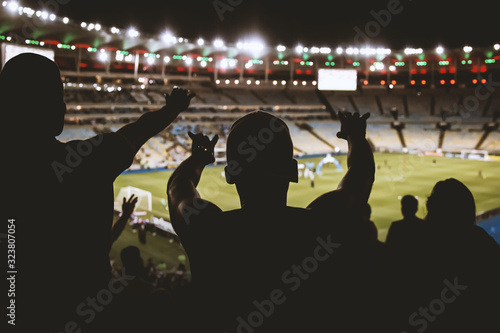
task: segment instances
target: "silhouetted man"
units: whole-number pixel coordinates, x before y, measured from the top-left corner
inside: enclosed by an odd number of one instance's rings
[[[335,257],[342,258],[342,253],[349,249],[349,243],[354,237],[351,222],[360,221],[359,210],[368,200],[374,178],[373,154],[365,138],[366,120],[370,114],[339,114],[342,126],[338,136],[349,141],[348,171],[336,189],[317,198],[306,209],[287,206],[287,194],[289,183],[298,181],[297,163],[293,158],[293,145],[287,125],[280,119],[267,112],[254,111],[234,122],[227,139],[227,163],[225,174],[228,184],[235,184],[242,208],[224,212],[213,203],[201,198],[196,188],[205,166],[214,162],[213,150],[218,139],[216,135],[212,140],[201,134],[189,134],[193,140],[192,155],[182,162],[169,179],[167,190],[171,221],[189,257],[195,286],[198,296],[189,308],[201,315],[201,319],[189,322],[200,325],[194,328],[212,332],[272,332],[317,331],[321,328],[342,326],[340,322],[347,319],[334,312],[336,308],[344,314],[351,309],[349,302],[359,304],[357,297],[341,297],[342,289],[351,291],[351,286],[341,285],[349,282],[344,269],[334,270]],[[357,307],[350,315],[356,316]],[[348,325],[357,325],[350,320]]]
[[[113,302],[108,296],[114,293],[110,288],[111,271],[108,253],[111,243],[111,226],[113,218],[113,182],[120,173],[129,167],[137,151],[148,139],[168,126],[180,112],[186,109],[193,95],[182,89],[174,89],[167,99],[167,105],[160,110],[146,113],[135,122],[125,126],[114,133],[99,135],[87,140],[78,140],[62,143],[55,139],[63,129],[66,106],[63,99],[63,86],[58,66],[46,57],[29,53],[24,53],[13,58],[6,63],[0,75],[0,97],[4,137],[2,141],[8,170],[2,174],[7,183],[7,216],[16,219],[17,259],[19,273],[17,283],[17,327],[39,332],[86,331],[98,332]]]
[[[416,213],[418,210],[418,201],[413,195],[405,195],[401,200],[401,212],[404,219],[392,222],[387,235],[386,242],[387,246],[394,248],[394,251],[400,251],[401,249],[414,248],[420,243],[424,226],[423,220],[417,217]]]

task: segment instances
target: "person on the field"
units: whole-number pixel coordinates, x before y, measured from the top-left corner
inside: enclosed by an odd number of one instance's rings
[[[364,312],[368,304],[362,300],[368,296],[360,291],[370,285],[365,273],[357,274],[363,265],[358,264],[353,267],[345,255],[351,250],[358,236],[351,231],[359,229],[360,209],[367,202],[374,179],[374,163],[373,154],[365,137],[367,115],[340,113],[341,129],[337,136],[349,142],[348,171],[336,189],[320,196],[303,209],[286,205],[289,183],[298,181],[297,163],[293,157],[293,145],[288,128],[284,121],[267,112],[255,111],[244,116],[233,124],[226,143],[227,159],[225,174],[227,182],[236,186],[241,208],[223,212],[216,204],[202,198],[196,188],[206,165],[214,163],[214,148],[218,137],[210,139],[202,134],[189,134],[193,141],[191,154],[172,174],[167,185],[168,203],[172,224],[188,254],[192,271],[193,283],[199,295],[188,308],[204,318],[190,323],[202,325],[196,328],[211,331],[251,331],[258,326],[260,332],[300,332],[352,327],[371,321],[360,322],[353,319],[373,312]],[[355,285],[353,281],[361,281],[363,285]]]
[[[135,154],[146,141],[169,125],[179,113],[187,108],[193,95],[185,89],[175,89],[166,97],[167,105],[157,111],[144,113],[137,121],[124,126],[114,133],[103,134],[84,140],[75,140],[64,143],[57,140],[63,129],[66,110],[63,86],[59,69],[55,62],[43,56],[31,53],[22,53],[6,62],[0,74],[0,93],[2,125],[2,149],[11,161],[2,174],[6,181],[6,213],[18,220],[17,224],[19,271],[17,302],[18,326],[22,331],[57,332],[68,330],[68,323],[74,322],[72,330],[98,332],[106,312],[98,312],[92,317],[88,313],[86,298],[96,298],[98,292],[107,288],[112,277],[108,253],[111,243],[111,227],[113,219],[113,183],[116,177],[130,166]]]

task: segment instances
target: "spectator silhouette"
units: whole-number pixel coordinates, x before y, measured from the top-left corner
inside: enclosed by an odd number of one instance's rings
[[[401,200],[401,211],[403,216],[403,220],[393,221],[387,233],[386,243],[392,252],[399,253],[410,251],[414,249],[420,244],[424,226],[423,220],[417,217],[416,213],[418,210],[418,200],[412,195],[405,195]]]
[[[129,167],[136,152],[147,140],[170,124],[180,112],[186,109],[193,95],[182,89],[174,89],[171,94],[166,96],[167,105],[158,111],[145,113],[136,122],[126,125],[114,133],[99,135],[87,140],[78,140],[62,143],[56,139],[63,129],[66,106],[63,99],[63,86],[58,66],[48,58],[33,53],[23,53],[12,58],[4,66],[0,75],[0,99],[2,103],[3,147],[9,160],[4,175],[7,185],[9,214],[17,220],[17,234],[20,239],[18,253],[19,271],[23,271],[18,280],[18,310],[20,328],[29,331],[34,324],[37,331],[64,331],[68,322],[76,330],[98,332],[104,325],[105,312],[99,312],[92,319],[76,310],[89,297],[96,297],[97,292],[108,287],[112,275],[108,253],[111,242],[110,234],[113,215],[113,181],[123,171]]]
[[[408,270],[409,276],[407,290],[395,291],[402,294],[398,308],[405,309],[400,322],[407,327],[398,327],[396,331],[406,329],[411,322],[414,330],[430,332],[494,332],[497,324],[496,319],[500,310],[500,246],[481,228],[475,225],[475,204],[473,195],[465,185],[456,179],[450,178],[436,183],[427,201],[427,213],[422,240],[418,248],[419,254],[411,260],[412,270]],[[410,322],[409,318],[413,312],[419,313]],[[418,309],[423,306],[428,309],[426,314]]]
[[[317,198],[306,209],[287,206],[288,183],[298,181],[297,163],[293,158],[293,145],[287,125],[280,119],[266,112],[254,111],[234,122],[227,139],[227,164],[225,171],[227,183],[235,184],[242,208],[224,212],[213,203],[202,198],[196,188],[205,166],[214,162],[213,150],[218,138],[210,139],[202,134],[189,134],[193,141],[192,153],[173,173],[167,185],[168,203],[173,225],[190,259],[194,287],[198,296],[189,307],[189,311],[196,311],[203,319],[194,324],[202,323],[200,327],[193,328],[208,331],[275,332],[318,331],[325,327],[336,328],[348,323],[351,329],[357,325],[350,320],[359,314],[359,308],[354,307],[356,290],[345,285],[350,279],[345,268],[334,269],[335,264],[349,266],[343,255],[349,248],[349,241],[357,236],[352,233],[360,219],[358,209],[367,202],[374,178],[373,154],[365,138],[366,120],[369,115],[340,113],[341,131],[336,135],[347,140],[350,148],[348,158],[348,171],[336,189]],[[302,271],[301,264],[308,261],[315,262]],[[214,257],[222,264],[213,266]],[[314,253],[322,255],[314,260]],[[335,291],[336,300],[331,298]]]

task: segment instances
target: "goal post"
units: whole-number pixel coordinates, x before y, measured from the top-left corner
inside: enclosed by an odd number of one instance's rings
[[[485,161],[489,160],[489,158],[488,151],[484,150],[466,149],[462,149],[460,157],[463,159],[480,160]]]
[[[152,211],[152,196],[151,192],[138,188],[130,186],[122,187],[119,192],[115,199],[115,210],[120,211],[120,213],[122,209],[121,207],[123,202],[123,198],[128,199],[133,193],[138,199],[137,203],[134,210],[139,211]]]

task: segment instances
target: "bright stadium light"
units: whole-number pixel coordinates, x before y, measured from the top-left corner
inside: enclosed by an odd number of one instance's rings
[[[405,48],[404,51],[405,54],[408,55],[416,55],[424,53],[422,48]]]
[[[162,41],[169,45],[173,44],[177,42],[177,38],[169,31],[167,30],[165,31],[164,31],[160,37]]]
[[[64,17],[62,20],[64,24],[68,24],[69,22],[69,18],[68,17]]]
[[[493,46],[495,50],[499,50],[500,48],[500,44],[496,43],[498,44],[494,44],[494,46]]]
[[[110,32],[114,34],[118,34],[120,33],[120,29],[119,29],[115,27],[111,27],[110,31],[112,31]]]
[[[49,17],[49,13],[46,11],[42,11],[41,14],[41,19],[43,20],[47,20]]]
[[[98,55],[98,59],[102,62],[107,62],[109,58],[108,54],[105,52],[100,52]]]
[[[130,38],[135,38],[139,37],[140,33],[135,28],[131,27],[127,30],[127,36],[132,37]]]
[[[465,46],[464,45],[463,50],[465,53],[470,53],[472,51],[472,47],[470,46]]]
[[[19,4],[17,1],[8,1],[10,2],[5,1],[2,5],[7,8],[7,10],[13,13],[17,12],[20,5]],[[4,4],[5,3],[5,6]]]
[[[185,64],[189,66],[191,66],[193,62],[193,59],[191,57],[187,57],[185,60]]]
[[[337,47],[336,49],[336,53],[340,55],[341,54],[343,53],[343,48],[341,47]]]
[[[213,46],[217,48],[222,48],[224,45],[225,44],[223,40],[219,38],[213,41]]]
[[[100,31],[102,27],[99,23],[96,23],[94,27],[94,28],[96,31]]]
[[[164,63],[169,63],[171,59],[170,58],[169,56],[165,56],[164,59]]]
[[[276,49],[277,49],[278,52],[284,52],[286,49],[286,47],[282,45],[278,45]]]
[[[204,45],[204,41],[203,38],[198,38],[197,43],[198,46],[203,46]]]
[[[444,48],[442,46],[438,46],[437,48],[436,46],[436,53],[440,55],[444,53]]]
[[[56,15],[54,14],[50,14],[49,17],[50,21],[55,21],[56,19]]]
[[[331,48],[327,47],[321,47],[320,49],[320,53],[323,54],[327,54],[331,53]]]
[[[299,44],[299,46],[298,44],[295,48],[295,52],[298,54],[302,54],[304,52],[304,48],[303,46]]]
[[[87,27],[87,23],[85,22],[81,22],[81,26],[80,24],[81,28],[86,28]]]

